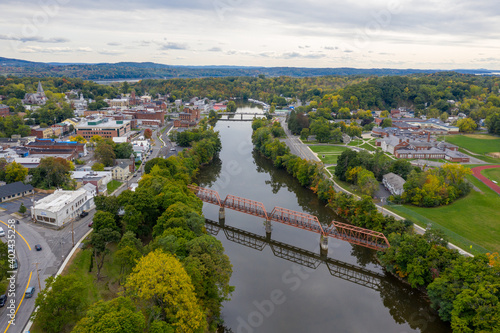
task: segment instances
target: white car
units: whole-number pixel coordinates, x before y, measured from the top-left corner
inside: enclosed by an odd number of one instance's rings
[[[0,227],[0,237],[6,236],[5,235],[5,233],[2,227]]]

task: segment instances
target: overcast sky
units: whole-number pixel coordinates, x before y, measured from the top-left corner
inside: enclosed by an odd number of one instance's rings
[[[176,65],[230,65],[263,66],[386,68],[411,68],[434,69],[477,68],[500,69],[500,6],[493,0],[269,0],[85,0],[0,0],[0,56],[42,62],[93,62],[146,61]]]

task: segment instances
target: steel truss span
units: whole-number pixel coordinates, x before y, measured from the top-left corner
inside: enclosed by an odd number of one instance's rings
[[[324,237],[330,237],[379,251],[383,251],[391,246],[383,233],[335,221],[333,221],[326,227],[320,222],[316,216],[279,207],[274,207],[272,211],[268,213],[263,203],[256,201],[228,194],[224,200],[221,199],[217,191],[193,185],[188,185],[188,188],[194,192],[198,198],[205,202],[219,206],[223,209],[226,208],[263,218],[269,222],[273,221],[281,223],[320,234]]]

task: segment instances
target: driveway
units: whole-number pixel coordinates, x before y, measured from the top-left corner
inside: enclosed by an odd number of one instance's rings
[[[33,195],[35,196],[31,195],[0,203],[0,208],[4,209],[6,214],[11,214],[19,211],[19,210],[21,203],[24,203],[24,205],[27,209],[28,214],[29,210],[32,205],[33,205],[32,201],[33,197],[35,201],[39,200],[47,196],[47,194],[40,193],[36,193]]]

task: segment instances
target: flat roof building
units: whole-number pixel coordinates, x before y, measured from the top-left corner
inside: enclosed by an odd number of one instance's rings
[[[80,189],[75,191],[56,190],[54,193],[40,200],[34,202],[34,206],[31,207],[31,215],[35,222],[39,222],[55,226],[60,227],[76,219],[83,211],[91,208],[91,198],[88,192],[84,189]]]
[[[76,130],[77,134],[82,136],[86,139],[91,139],[93,136],[98,135],[104,138],[108,138],[119,137],[127,135],[131,129],[131,125],[129,120],[110,120],[106,118],[101,119],[90,120],[76,126]]]

